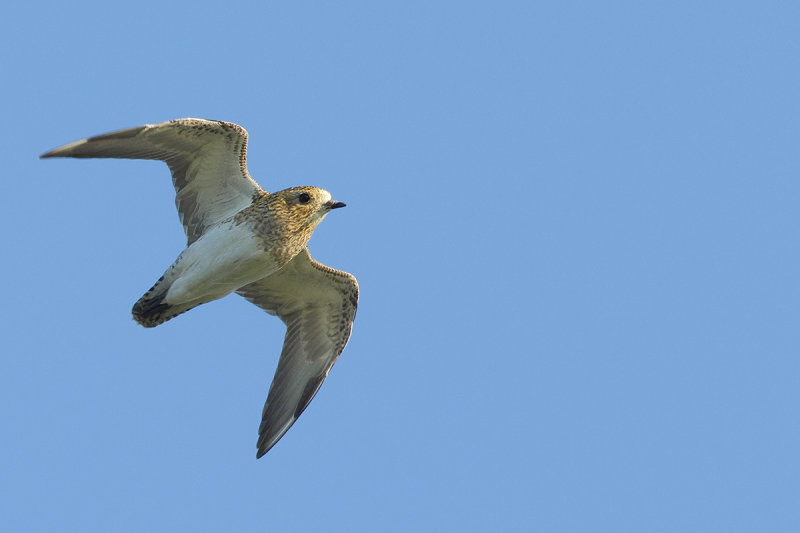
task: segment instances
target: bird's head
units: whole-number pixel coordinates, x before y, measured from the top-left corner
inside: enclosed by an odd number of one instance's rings
[[[300,186],[283,190],[275,193],[284,203],[289,218],[292,222],[293,227],[314,229],[331,210],[346,206],[341,202],[333,201],[329,192],[324,189],[310,186]]]

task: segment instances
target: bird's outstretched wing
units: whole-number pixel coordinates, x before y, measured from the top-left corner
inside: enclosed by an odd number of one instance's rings
[[[279,316],[288,327],[278,366],[264,407],[259,433],[257,458],[263,456],[288,430],[312,400],[336,360],[349,340],[358,300],[358,285],[353,275],[333,269],[315,261],[306,248],[277,273],[239,289],[238,293],[271,314]]]
[[[249,175],[246,165],[247,131],[234,123],[191,118],[186,118],[122,130],[77,141],[45,153],[40,157],[111,158],[150,159],[165,161],[171,170],[176,194],[176,204],[189,244],[201,236],[207,228],[225,219],[251,204],[254,193],[262,191],[260,187]]]

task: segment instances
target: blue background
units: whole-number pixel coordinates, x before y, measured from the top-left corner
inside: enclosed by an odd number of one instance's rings
[[[4,8],[0,47],[3,68],[2,323],[0,510],[5,531],[594,531],[797,531],[799,520],[800,305],[798,215],[800,160],[800,9],[796,2],[406,2],[16,2]],[[250,131],[249,171],[269,191],[304,184],[324,187],[349,206],[328,216],[309,243],[315,258],[358,276],[362,297],[351,341],[307,412],[267,456],[255,461],[256,430],[283,339],[283,324],[235,295],[210,303],[151,331],[134,324],[129,309],[185,246],[168,171],[162,163],[112,160],[37,160],[38,154],[84,136],[187,116],[234,121]]]

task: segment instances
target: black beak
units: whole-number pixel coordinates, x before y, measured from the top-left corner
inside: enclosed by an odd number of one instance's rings
[[[331,200],[331,201],[326,202],[325,206],[330,210],[338,208],[344,207],[347,205],[344,203]]]

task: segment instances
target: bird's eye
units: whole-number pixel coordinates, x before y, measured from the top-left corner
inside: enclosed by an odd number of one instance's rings
[[[310,201],[311,197],[308,193],[301,193],[298,197],[298,201],[302,204],[306,204]]]

